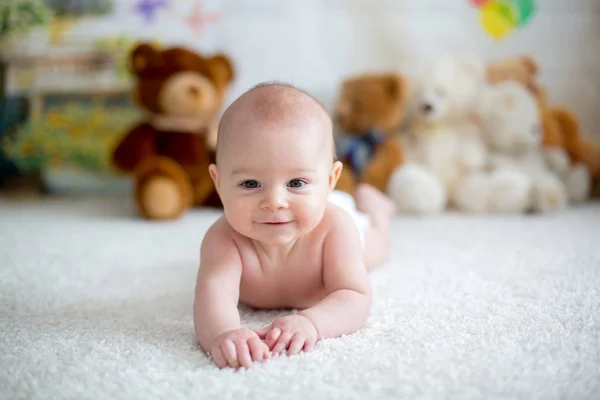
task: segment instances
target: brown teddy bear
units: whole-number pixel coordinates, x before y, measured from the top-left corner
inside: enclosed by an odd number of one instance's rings
[[[566,150],[573,164],[580,163],[585,165],[596,183],[600,183],[600,146],[581,135],[577,118],[573,113],[564,107],[549,105],[547,91],[537,82],[539,67],[535,60],[528,56],[518,56],[503,60],[490,62],[487,67],[487,79],[489,83],[493,84],[508,80],[519,81],[535,94],[539,105],[542,122],[543,144],[549,147],[560,147]]]
[[[222,107],[228,87],[233,78],[233,68],[230,59],[222,54],[206,57],[183,48],[176,47],[160,50],[147,43],[140,43],[132,51],[130,57],[130,68],[136,82],[133,92],[134,99],[147,114],[147,118],[131,129],[119,142],[113,152],[113,163],[120,171],[133,174],[135,183],[135,197],[139,214],[147,219],[176,219],[188,208],[195,205],[221,206],[207,167],[214,159],[214,146],[218,113]]]
[[[342,82],[335,108],[334,119],[337,127],[336,138],[336,151],[338,159],[345,165],[336,188],[352,194],[357,182],[369,183],[384,193],[393,170],[404,161],[403,151],[396,134],[405,116],[405,104],[407,93],[407,85],[404,77],[397,73],[375,73],[350,76]]]

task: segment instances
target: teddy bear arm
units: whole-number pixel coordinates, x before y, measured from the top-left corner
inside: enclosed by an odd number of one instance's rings
[[[476,170],[484,168],[486,166],[486,162],[488,158],[488,152],[486,146],[481,141],[474,138],[463,139],[460,147],[459,154],[460,162],[462,167],[468,170]]]
[[[394,170],[403,163],[404,159],[403,151],[401,145],[395,140],[389,139],[380,146],[371,160],[366,164],[362,173],[361,181],[368,183],[380,190],[380,191],[385,192],[387,188],[389,180]]]
[[[136,126],[123,138],[113,152],[112,159],[114,165],[119,169],[126,172],[133,172],[138,165],[144,160],[151,156],[156,154],[156,145],[157,132],[151,127],[144,123]]]
[[[569,159],[568,155],[564,149],[556,147],[551,147],[543,150],[543,153],[542,153],[544,161],[549,170],[561,176],[567,172],[569,168]]]

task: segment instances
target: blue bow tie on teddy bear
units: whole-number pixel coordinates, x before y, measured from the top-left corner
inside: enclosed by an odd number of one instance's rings
[[[375,152],[376,148],[384,139],[384,135],[377,129],[371,128],[361,134],[343,134],[336,142],[336,146],[338,157],[342,162],[349,164],[355,174],[360,175],[364,166],[372,157]]]

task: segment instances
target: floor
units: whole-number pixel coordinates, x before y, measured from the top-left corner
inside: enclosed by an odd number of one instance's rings
[[[85,398],[204,399],[377,398],[494,399],[593,399],[600,391],[600,202],[554,214],[531,216],[469,216],[450,214],[427,218],[396,217],[393,227],[393,249],[388,263],[370,273],[376,298],[367,326],[354,334],[321,342],[313,352],[293,357],[280,356],[244,371],[218,370],[194,342],[191,308],[199,244],[206,229],[220,214],[212,210],[193,210],[178,222],[150,223],[137,219],[128,200],[109,198],[78,198],[74,199],[30,200],[18,204],[0,199],[0,399],[81,399]],[[259,311],[239,308],[245,325],[258,328],[287,311]]]

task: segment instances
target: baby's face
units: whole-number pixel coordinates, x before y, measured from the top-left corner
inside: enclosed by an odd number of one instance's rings
[[[285,245],[314,229],[322,219],[330,193],[336,182],[341,169],[341,163],[332,163],[332,149],[327,140],[329,134],[319,122],[310,121],[302,124],[282,123],[250,124],[244,127],[221,150],[217,167],[211,165],[211,173],[224,206],[224,212],[231,226],[243,235],[268,245]]]

